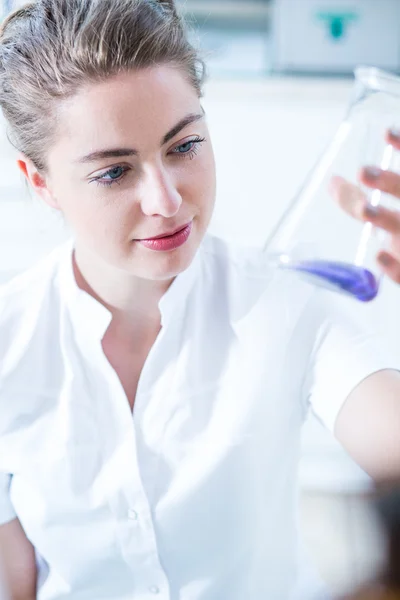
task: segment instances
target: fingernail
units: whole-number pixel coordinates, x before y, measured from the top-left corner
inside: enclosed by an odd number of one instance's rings
[[[390,256],[386,254],[381,254],[378,259],[381,264],[386,267],[390,266],[392,264],[392,260]]]
[[[400,141],[400,129],[395,127],[389,130],[389,133],[391,137],[399,141]]]
[[[379,215],[380,210],[379,206],[375,206],[370,204],[371,203],[367,203],[364,208],[364,212],[367,217],[375,217]]]
[[[382,172],[380,168],[374,167],[366,167],[364,170],[364,174],[367,179],[375,180],[379,178]]]

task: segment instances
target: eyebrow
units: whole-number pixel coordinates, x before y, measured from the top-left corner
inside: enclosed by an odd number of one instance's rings
[[[162,145],[164,145],[170,141],[181,131],[189,125],[200,120],[204,118],[205,114],[203,111],[201,114],[190,114],[185,117],[167,133],[164,137],[162,141]]]
[[[139,152],[132,148],[116,148],[112,149],[109,149],[97,151],[91,153],[78,159],[77,162],[81,164],[84,163],[93,162],[109,158],[115,158],[129,156],[135,156],[139,154]],[[170,141],[179,133],[189,125],[204,118],[205,114],[204,111],[201,113],[188,115],[182,119],[164,136],[161,142],[162,146]]]

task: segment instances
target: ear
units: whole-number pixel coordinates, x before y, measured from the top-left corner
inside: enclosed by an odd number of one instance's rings
[[[17,164],[19,168],[36,194],[47,204],[53,208],[60,210],[60,208],[49,187],[46,176],[39,171],[32,161],[22,154],[20,154],[17,160]]]

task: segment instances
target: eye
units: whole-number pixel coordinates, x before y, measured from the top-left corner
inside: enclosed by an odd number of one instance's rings
[[[196,137],[195,139],[186,142],[174,148],[170,153],[183,157],[193,158],[198,152],[201,144],[206,141],[205,138]]]
[[[177,148],[177,153],[187,153],[191,150],[192,150],[195,144],[195,142],[191,141],[184,144],[183,144]]]
[[[118,179],[123,175],[124,171],[122,167],[118,166],[116,167],[115,167],[106,173],[106,177],[107,176],[113,181]]]
[[[110,186],[121,181],[129,169],[128,167],[119,166],[115,166],[104,173],[92,179],[91,182],[95,181],[100,185],[106,185]]]

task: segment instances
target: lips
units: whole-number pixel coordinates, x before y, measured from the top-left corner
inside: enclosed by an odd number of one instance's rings
[[[148,249],[159,252],[166,252],[174,250],[185,244],[188,240],[192,231],[193,220],[188,224],[179,228],[168,234],[163,234],[157,237],[138,240],[136,241]]]
[[[160,234],[160,235],[149,238],[141,239],[137,241],[143,242],[146,242],[155,240],[160,239],[171,237],[177,234],[185,229],[190,224],[186,224],[175,229],[168,233]]]

